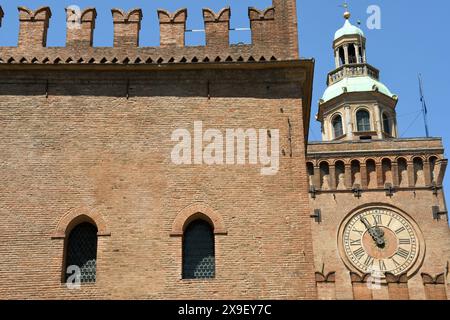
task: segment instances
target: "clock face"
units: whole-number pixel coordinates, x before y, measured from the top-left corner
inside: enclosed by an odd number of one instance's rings
[[[364,273],[378,273],[383,275],[387,272],[397,275],[403,274],[411,268],[415,263],[420,255],[419,246],[420,242],[413,224],[406,218],[398,213],[388,209],[376,208],[372,208],[359,212],[348,219],[341,233],[342,248],[348,261],[357,269]]]

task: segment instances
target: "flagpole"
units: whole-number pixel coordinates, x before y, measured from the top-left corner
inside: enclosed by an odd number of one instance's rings
[[[429,138],[429,131],[427,117],[428,112],[426,103],[423,91],[423,86],[422,77],[420,73],[418,76],[419,82],[420,98],[422,105],[422,110],[424,121],[426,137]]]

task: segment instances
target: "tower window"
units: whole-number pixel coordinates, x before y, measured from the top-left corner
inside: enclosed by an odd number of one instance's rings
[[[344,135],[343,130],[342,117],[339,115],[333,119],[332,123],[334,134],[334,138],[336,139]]]
[[[392,129],[390,123],[389,118],[384,112],[382,117],[383,119],[383,128],[384,132],[388,134],[388,135],[392,135]]]
[[[213,230],[210,224],[203,220],[199,219],[190,223],[184,233],[183,244],[183,273],[182,275],[183,279],[206,279],[215,277],[215,252],[214,235]]]
[[[355,45],[352,44],[348,46],[349,63],[352,64],[357,63],[357,61]]]
[[[343,47],[340,47],[338,51],[339,53],[339,58],[340,66],[342,66],[346,64],[345,59],[345,52]]]
[[[357,123],[357,128],[359,132],[367,132],[371,130],[370,121],[370,115],[368,111],[365,110],[361,110],[356,113]]]
[[[92,223],[81,223],[74,228],[70,233],[66,249],[65,280],[67,281],[70,276],[74,274],[74,272],[79,272],[80,280],[81,283],[91,283],[96,281],[96,271],[97,249],[97,229]],[[69,268],[70,267],[74,267],[75,271]]]

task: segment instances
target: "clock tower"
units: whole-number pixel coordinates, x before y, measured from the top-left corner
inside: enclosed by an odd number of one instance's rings
[[[323,142],[309,142],[307,162],[310,186],[310,201],[312,216],[313,244],[318,295],[322,299],[449,299],[450,295],[447,275],[450,258],[450,234],[448,226],[447,213],[442,183],[447,164],[441,138],[399,138],[396,115],[398,97],[380,80],[380,71],[368,63],[366,47],[366,36],[360,28],[352,24],[350,12],[346,12],[344,25],[334,34],[333,51],[336,68],[327,75],[327,88],[319,102],[318,120],[321,124]]]

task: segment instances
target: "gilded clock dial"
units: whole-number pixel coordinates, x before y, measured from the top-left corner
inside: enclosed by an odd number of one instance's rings
[[[349,262],[362,272],[367,273],[379,272],[382,274],[389,272],[398,275],[403,273],[409,269],[415,262],[418,256],[419,244],[416,233],[411,223],[404,217],[397,213],[387,209],[371,209],[359,213],[353,216],[346,225],[343,234],[343,247]]]

